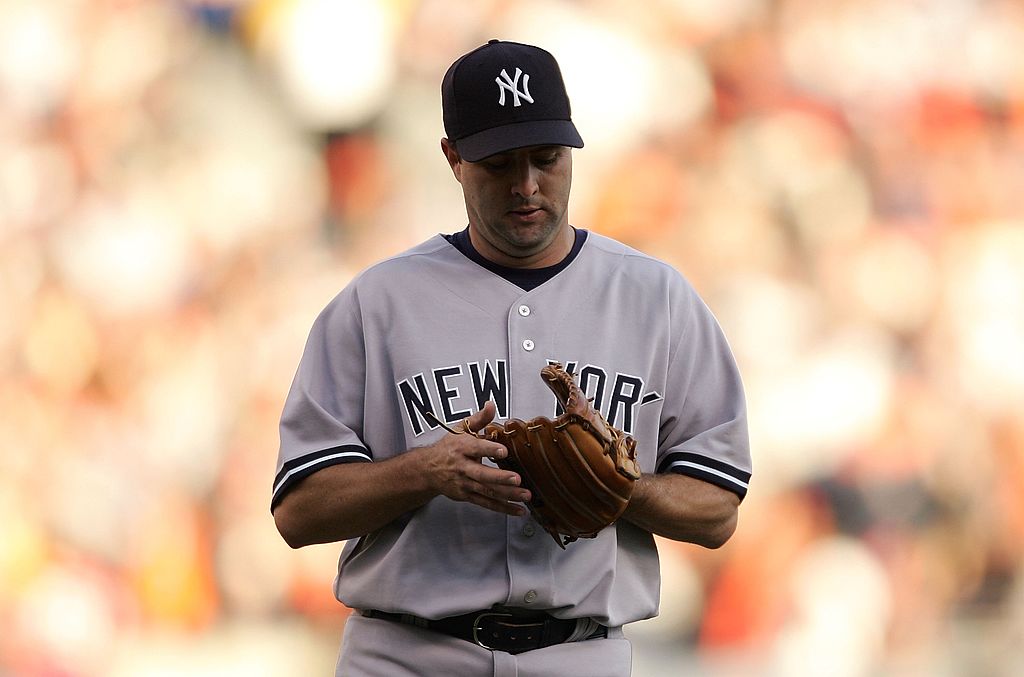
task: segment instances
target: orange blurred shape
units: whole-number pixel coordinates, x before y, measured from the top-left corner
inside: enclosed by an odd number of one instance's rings
[[[299,575],[294,578],[289,593],[289,601],[292,608],[305,616],[324,619],[333,618],[346,618],[351,614],[351,610],[338,601],[331,593],[330,587],[325,586],[322,580]]]
[[[956,132],[962,132],[974,134],[983,134],[986,123],[986,112],[976,100],[962,93],[948,90],[932,89],[922,92],[919,98],[917,110],[919,128],[925,137],[925,141]]]
[[[352,611],[335,598],[332,589],[333,572],[337,566],[338,555],[344,543],[309,546],[293,553],[294,566],[288,592],[288,600],[291,607],[306,616],[326,620],[347,618]]]
[[[13,505],[8,506],[6,501],[0,499],[0,506],[10,507],[12,511],[6,511],[5,523],[0,533],[0,609],[23,591],[46,565],[51,555],[51,546],[41,525],[18,514]]]
[[[96,330],[92,320],[80,301],[58,289],[49,288],[40,293],[24,337],[23,354],[26,365],[34,377],[60,394],[73,394],[82,388],[92,376],[96,366],[99,348]]]
[[[130,574],[143,616],[153,622],[178,626],[188,630],[199,630],[213,621],[218,611],[219,603],[212,564],[211,531],[208,516],[204,515],[198,506],[178,497],[161,497],[153,508],[140,517],[140,522],[135,532],[138,536]]]
[[[636,150],[604,179],[593,209],[592,221],[595,230],[605,235],[631,243],[661,236],[679,222],[686,208],[687,198],[685,192],[686,184],[679,168],[669,154],[652,148]]]
[[[386,195],[389,179],[379,142],[372,137],[363,135],[338,136],[329,141],[324,151],[329,180],[330,205],[340,218],[351,223],[362,224],[373,217]]]
[[[727,547],[731,555],[709,587],[699,637],[700,649],[715,649],[755,647],[771,642],[791,611],[791,601],[788,596],[788,579],[796,561],[812,542],[828,528],[829,518],[820,502],[811,493],[795,491],[770,498],[769,503],[756,507],[747,507],[740,528]]]

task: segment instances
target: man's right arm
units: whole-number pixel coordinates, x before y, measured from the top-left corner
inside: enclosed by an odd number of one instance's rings
[[[508,453],[503,445],[468,434],[449,434],[433,445],[417,448],[381,462],[340,464],[327,467],[305,478],[279,501],[273,513],[277,527],[286,542],[294,549],[312,544],[334,542],[361,536],[380,528],[408,511],[421,507],[433,498],[442,495],[509,515],[524,515],[526,509],[521,503],[529,499],[529,491],[520,487],[521,479],[516,473],[482,465],[483,457],[502,458]],[[469,418],[470,428],[475,431],[483,428],[495,415],[494,403],[488,402],[483,409]]]

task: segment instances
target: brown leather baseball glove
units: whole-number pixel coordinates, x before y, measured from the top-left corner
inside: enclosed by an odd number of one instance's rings
[[[622,515],[630,499],[635,481],[641,476],[635,450],[636,442],[632,437],[611,426],[586,397],[573,378],[560,364],[554,363],[541,369],[541,377],[556,396],[565,412],[553,420],[542,416],[526,421],[511,418],[503,424],[490,423],[475,435],[501,443],[510,451],[507,457],[496,461],[499,467],[517,472],[533,497],[527,504],[534,518],[562,548],[579,538],[592,538]]]

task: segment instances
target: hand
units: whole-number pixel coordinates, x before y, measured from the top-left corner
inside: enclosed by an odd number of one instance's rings
[[[483,458],[504,458],[509,453],[502,444],[481,439],[472,434],[449,434],[435,444],[419,450],[423,462],[425,477],[433,490],[454,500],[468,502],[501,513],[517,516],[526,515],[526,508],[520,503],[530,500],[530,491],[520,487],[521,479],[517,473],[487,466],[482,463]],[[470,431],[474,433],[484,428],[495,416],[495,404],[489,400],[480,411],[466,419]]]

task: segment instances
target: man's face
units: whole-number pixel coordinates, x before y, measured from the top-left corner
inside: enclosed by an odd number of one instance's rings
[[[445,151],[456,177],[462,186],[470,225],[491,249],[500,253],[498,262],[512,266],[521,265],[540,258],[558,235],[566,232],[568,225],[567,209],[572,177],[572,160],[570,148],[562,146],[534,146],[493,155],[476,162],[463,161],[446,142]]]

